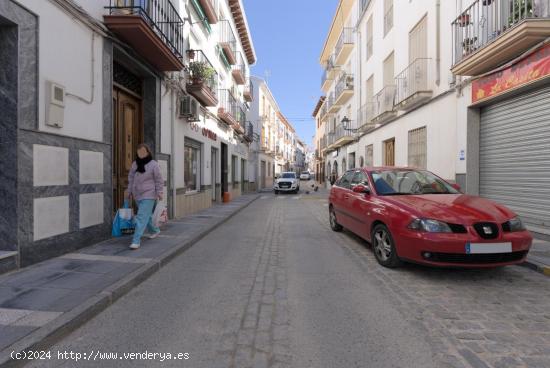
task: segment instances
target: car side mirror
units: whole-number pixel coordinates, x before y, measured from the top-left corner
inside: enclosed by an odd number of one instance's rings
[[[461,191],[461,188],[459,184],[455,183],[450,185],[455,189],[459,191]]]
[[[362,184],[357,184],[359,185],[355,185],[352,190],[354,191],[352,192],[359,193],[370,194],[370,190],[369,187]]]

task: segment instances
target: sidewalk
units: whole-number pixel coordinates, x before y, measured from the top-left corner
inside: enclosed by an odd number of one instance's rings
[[[199,240],[258,198],[258,193],[242,196],[226,204],[214,206],[208,209],[181,219],[172,221],[165,225],[160,236],[152,240],[143,240],[141,249],[134,251],[129,249],[130,237],[114,238],[63,256],[45,261],[12,273],[0,276],[0,367],[9,366],[21,366],[25,361],[15,361],[10,358],[11,351],[43,350],[60,338],[83,324],[168,263],[172,259],[186,250]]]
[[[527,262],[526,260],[525,266],[534,270],[542,273],[550,277],[550,242],[534,239],[532,247],[527,257]]]

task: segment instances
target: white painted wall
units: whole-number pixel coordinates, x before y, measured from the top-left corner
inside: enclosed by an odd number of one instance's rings
[[[101,141],[103,132],[102,73],[103,40],[99,35],[95,35],[94,46],[92,51],[92,37],[94,33],[85,25],[69,16],[58,7],[49,1],[22,0],[21,3],[39,16],[39,129],[45,131],[69,136],[97,141]],[[84,102],[72,96],[66,96],[65,117],[64,126],[60,128],[45,126],[45,99],[46,81],[52,81],[65,87],[68,94],[74,94],[91,103]]]

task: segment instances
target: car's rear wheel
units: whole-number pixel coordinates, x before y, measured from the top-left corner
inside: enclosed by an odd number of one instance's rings
[[[391,268],[395,268],[401,266],[402,262],[398,256],[393,238],[389,230],[386,226],[382,224],[377,224],[374,228],[372,232],[372,245],[375,257],[379,264],[385,267]]]
[[[344,229],[343,228],[337,221],[335,212],[333,207],[331,206],[329,210],[329,216],[330,226],[333,231],[338,232],[342,231]]]

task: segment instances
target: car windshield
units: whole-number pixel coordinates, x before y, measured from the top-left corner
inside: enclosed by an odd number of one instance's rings
[[[296,173],[283,173],[281,177],[282,178],[294,178],[296,177],[295,174]]]
[[[431,173],[426,171],[404,170],[397,170],[392,170],[376,171],[371,173],[376,191],[379,195],[415,195],[438,194],[458,194],[459,192],[449,184]]]

